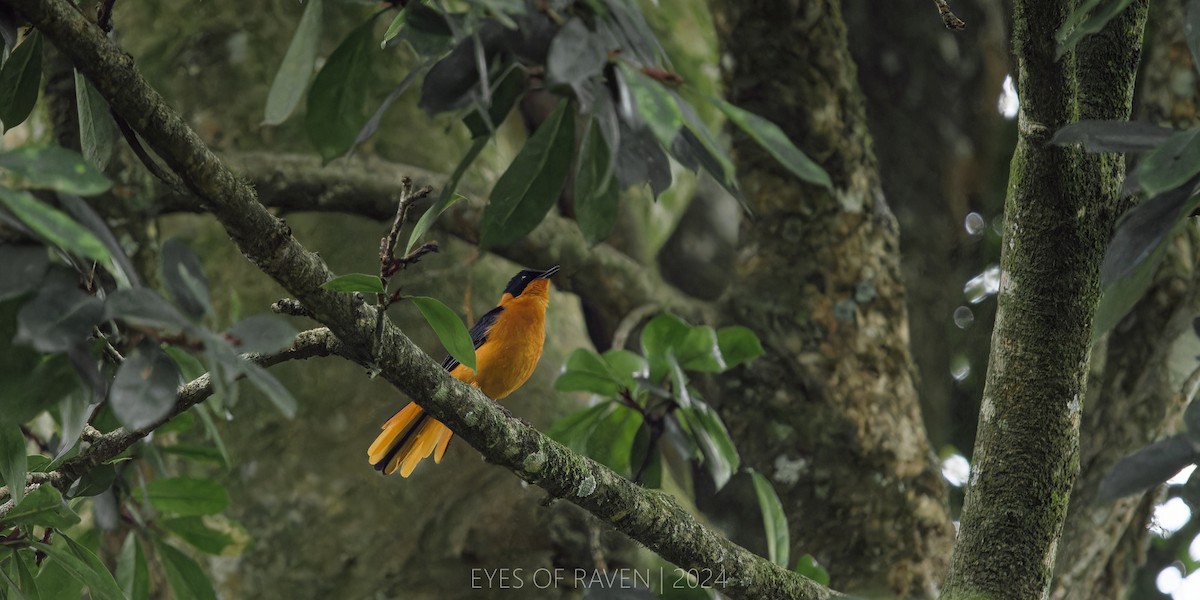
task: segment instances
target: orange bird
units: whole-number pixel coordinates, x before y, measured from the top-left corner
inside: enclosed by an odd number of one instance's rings
[[[507,285],[498,305],[482,316],[469,330],[475,348],[477,372],[449,356],[444,359],[442,366],[458,379],[479,388],[488,397],[497,401],[506,397],[526,382],[533,372],[541,356],[545,334],[545,312],[548,305],[549,279],[560,270],[558,265],[544,271],[524,270],[516,274]],[[376,470],[389,475],[399,469],[402,477],[408,477],[419,462],[433,453],[435,463],[439,463],[453,434],[450,429],[426,413],[415,403],[410,402],[382,426],[383,431],[368,449],[369,460]]]

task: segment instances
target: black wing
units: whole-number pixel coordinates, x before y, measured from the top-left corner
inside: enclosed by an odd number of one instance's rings
[[[500,306],[496,306],[477,320],[469,331],[475,349],[479,348],[487,341],[490,331],[500,314],[504,309]],[[461,363],[448,354],[442,362],[442,367],[448,371],[452,371]]]

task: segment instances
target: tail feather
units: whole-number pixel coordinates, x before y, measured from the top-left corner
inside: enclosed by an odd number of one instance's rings
[[[435,462],[439,462],[453,433],[441,423],[427,414],[414,403],[410,403],[397,413],[383,425],[383,431],[372,444],[368,450],[369,460],[376,470],[388,475],[399,469],[402,477],[408,477],[420,461],[434,453],[436,448]]]

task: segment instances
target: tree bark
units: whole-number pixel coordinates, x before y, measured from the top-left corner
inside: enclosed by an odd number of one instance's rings
[[[1055,34],[1074,3],[1016,1],[1013,34],[1021,108],[1018,145],[1013,160],[1006,206],[997,315],[969,486],[944,598],[1041,598],[1047,594],[1071,489],[1078,471],[1080,422],[1086,387],[1094,310],[1099,298],[1099,268],[1113,223],[1123,175],[1122,155],[1085,155],[1081,149],[1048,145],[1053,132],[1076,119],[1125,119],[1129,114],[1147,4],[1136,1],[1100,33],[1083,40],[1076,51],[1058,59]]]
[[[780,125],[790,138],[833,177],[833,191],[802,184],[746,137],[734,134],[734,146],[740,177],[753,215],[744,221],[730,290],[723,299],[723,315],[758,332],[768,353],[721,381],[725,401],[720,408],[747,463],[771,477],[787,510],[794,555],[811,552],[830,572],[832,586],[854,593],[933,597],[937,592],[953,537],[940,470],[926,439],[914,386],[895,218],[884,201],[864,109],[838,0],[794,4],[717,1],[717,29],[731,64],[725,78],[729,100]]]

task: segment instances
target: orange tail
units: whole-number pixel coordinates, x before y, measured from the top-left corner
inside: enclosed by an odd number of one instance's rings
[[[453,434],[449,428],[430,416],[414,403],[409,403],[382,426],[383,431],[372,444],[368,450],[369,461],[377,470],[384,474],[393,474],[398,468],[403,477],[408,477],[419,462],[433,453],[435,462],[439,463]]]

